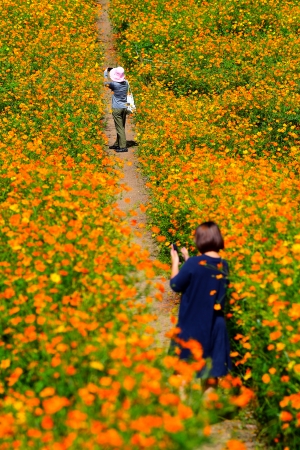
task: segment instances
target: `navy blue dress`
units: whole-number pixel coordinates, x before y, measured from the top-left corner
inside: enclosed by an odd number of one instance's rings
[[[209,376],[214,377],[220,377],[226,375],[231,368],[229,337],[228,336],[224,315],[224,307],[226,296],[226,290],[229,282],[228,277],[229,270],[227,262],[220,258],[214,258],[204,254],[204,255],[189,258],[184,264],[177,275],[171,279],[170,284],[173,291],[182,293],[177,326],[181,329],[179,337],[184,340],[194,339],[201,343],[204,352],[203,358],[211,358],[212,366]],[[190,355],[189,349],[181,349],[180,358],[187,359]],[[213,309],[216,303],[220,304],[222,308],[220,311]],[[198,376],[203,375],[199,371]]]

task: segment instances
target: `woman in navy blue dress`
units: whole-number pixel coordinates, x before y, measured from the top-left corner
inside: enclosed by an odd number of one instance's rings
[[[207,376],[217,378],[226,375],[231,368],[229,339],[224,316],[224,307],[226,296],[226,290],[229,282],[228,277],[228,263],[220,257],[218,251],[224,248],[224,242],[218,226],[213,222],[205,222],[198,227],[195,232],[195,243],[202,256],[189,257],[187,249],[181,249],[185,262],[179,272],[179,256],[176,250],[172,247],[171,251],[172,269],[170,284],[173,291],[182,293],[177,327],[181,330],[178,336],[181,340],[187,341],[193,339],[199,342],[203,348],[203,358],[211,358],[212,368]],[[181,348],[180,359],[188,359],[190,355],[189,349]],[[204,371],[200,371],[197,376],[202,376]]]

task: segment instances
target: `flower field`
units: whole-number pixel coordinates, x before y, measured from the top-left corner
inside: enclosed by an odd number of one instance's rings
[[[148,253],[132,242],[130,229],[124,213],[117,207],[115,195],[121,192],[122,165],[120,160],[111,158],[104,150],[102,80],[100,69],[103,56],[98,42],[95,21],[101,10],[90,0],[18,1],[5,0],[0,7],[1,27],[0,180],[0,267],[0,328],[0,449],[29,449],[51,450],[80,449],[194,449],[207,439],[215,412],[242,406],[252,397],[251,391],[241,387],[238,377],[224,380],[223,392],[236,391],[228,405],[216,394],[207,400],[204,411],[199,383],[194,382],[193,372],[204,364],[200,347],[190,342],[196,360],[191,363],[180,362],[176,356],[166,356],[154,343],[153,317],[150,306],[153,296],[161,297],[160,290],[156,294],[149,286],[157,268],[164,268],[163,264],[149,259]],[[234,439],[228,442],[228,449],[245,448]],[[186,393],[184,402],[180,392],[184,384]]]
[[[153,232],[160,246],[162,259],[167,258],[170,242],[188,246],[193,252],[193,231],[198,224],[206,220],[215,220],[225,234],[226,256],[231,266],[231,284],[230,307],[227,314],[232,340],[232,353],[235,369],[256,392],[257,398],[256,414],[262,430],[272,448],[298,449],[300,445],[300,349],[300,303],[299,299],[300,267],[299,115],[300,111],[299,34],[300,7],[297,1],[273,0],[259,1],[213,0],[208,2],[196,0],[178,0],[126,1],[112,0],[111,15],[124,66],[130,69],[131,83],[134,87],[138,112],[136,117],[140,160],[151,196],[148,210]]]

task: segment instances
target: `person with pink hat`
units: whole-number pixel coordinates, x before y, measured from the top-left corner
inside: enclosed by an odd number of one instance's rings
[[[117,138],[115,143],[108,148],[113,149],[117,152],[128,152],[125,130],[126,119],[127,109],[127,103],[128,83],[125,79],[124,69],[121,67],[114,68],[107,68],[104,72],[104,77],[108,79],[108,73],[112,81],[103,83],[113,91],[112,102],[112,113],[114,121],[117,134]]]

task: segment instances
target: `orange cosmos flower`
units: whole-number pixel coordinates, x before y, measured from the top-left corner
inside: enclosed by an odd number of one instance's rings
[[[45,412],[50,415],[54,414],[59,411],[63,408],[70,405],[70,401],[65,397],[60,397],[56,395],[53,397],[43,401],[42,404]]]
[[[280,420],[284,422],[288,422],[292,420],[293,420],[293,416],[290,412],[286,411],[281,411],[280,416]]]
[[[42,428],[46,429],[44,430],[49,430],[53,428],[54,424],[53,419],[49,416],[44,416],[41,423]]]
[[[9,386],[13,386],[19,379],[19,378],[22,374],[23,373],[23,369],[19,368],[16,368],[11,374],[9,378],[8,379],[8,384]]]
[[[45,388],[40,392],[39,396],[43,398],[46,397],[53,396],[55,393],[55,388],[51,387],[47,387]]]
[[[270,378],[269,374],[264,374],[262,377],[262,381],[267,384],[270,382]]]
[[[170,433],[176,433],[182,430],[183,429],[183,425],[179,417],[177,416],[172,416],[166,413],[164,413],[163,416],[163,425],[166,431]]]
[[[226,443],[226,449],[229,450],[247,450],[247,449],[246,445],[242,442],[238,440],[232,439]]]

